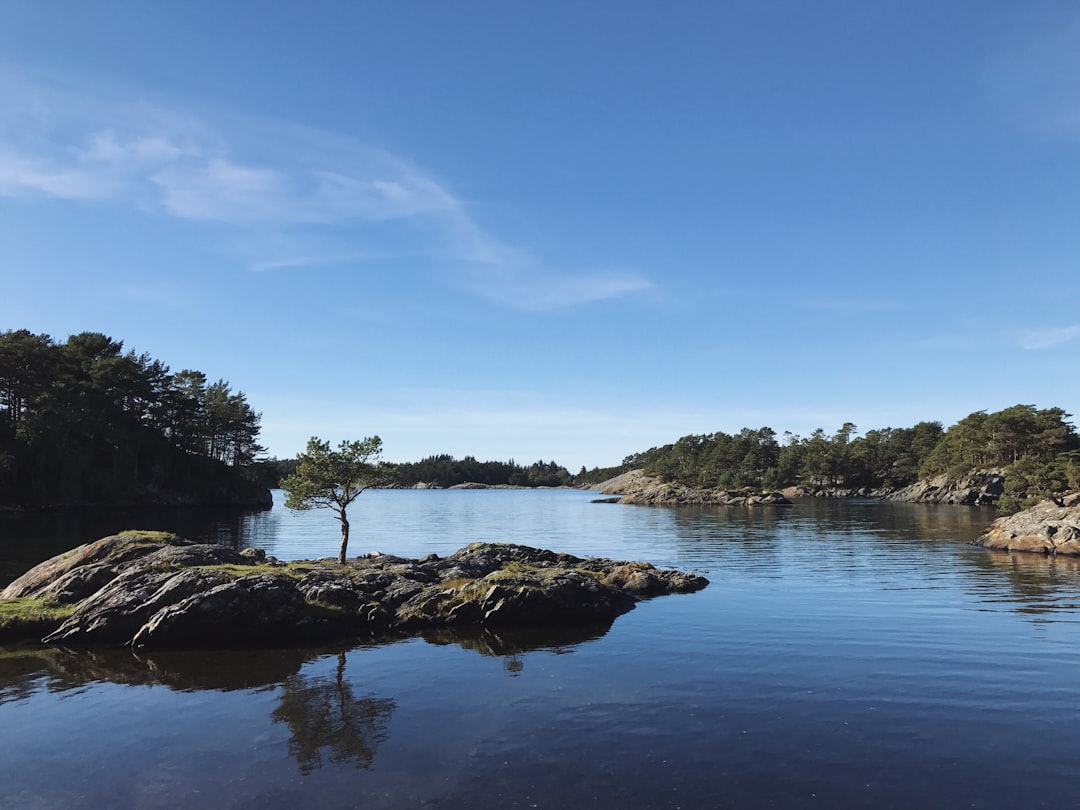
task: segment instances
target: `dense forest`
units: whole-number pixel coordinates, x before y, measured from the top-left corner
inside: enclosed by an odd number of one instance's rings
[[[265,492],[252,468],[259,447],[260,416],[249,406],[245,396],[222,379],[211,383],[203,372],[186,369],[172,374],[167,366],[147,355],[123,350],[123,344],[101,333],[84,332],[59,343],[47,335],[20,330],[0,333],[0,507],[10,508],[94,505],[171,504],[262,504]]]
[[[677,442],[628,456],[620,467],[581,472],[576,481],[590,484],[631,469],[643,469],[647,474],[693,487],[737,489],[747,487],[770,489],[792,486],[861,491],[900,488],[942,473],[954,478],[978,469],[1003,469],[1007,488],[1001,504],[1007,509],[1029,504],[1041,497],[1080,486],[1080,439],[1066,412],[1059,408],[1038,409],[1032,405],[1016,405],[994,413],[975,411],[945,431],[940,422],[920,422],[912,427],[875,429],[858,436],[856,426],[849,422],[830,435],[820,428],[807,437],[786,433],[780,439],[772,428],[744,429],[733,435],[722,432],[683,436]]]
[[[528,466],[522,466],[513,461],[480,461],[469,455],[460,460],[447,454],[429,456],[418,462],[404,462],[391,465],[393,472],[393,486],[407,488],[423,485],[442,488],[465,484],[480,484],[488,486],[536,487],[570,486],[578,483],[568,470],[554,462],[537,461]],[[271,487],[279,487],[281,479],[295,471],[297,460],[272,458],[256,464],[257,474]]]
[[[494,486],[547,487],[565,486],[572,482],[573,476],[563,467],[554,462],[537,461],[527,467],[519,465],[512,460],[506,462],[492,461],[480,462],[471,455],[459,460],[449,455],[442,454],[429,457],[417,462],[396,464],[398,484],[407,487],[422,483],[443,487],[467,483],[476,483]]]

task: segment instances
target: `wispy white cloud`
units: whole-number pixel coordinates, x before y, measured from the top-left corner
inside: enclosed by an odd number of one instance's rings
[[[560,309],[633,295],[655,289],[655,284],[640,272],[630,269],[589,270],[574,273],[551,268],[527,252],[497,240],[477,226],[461,209],[446,219],[446,223],[456,254],[469,263],[460,277],[461,283],[473,292],[494,302],[516,308],[537,311]]]
[[[64,200],[104,200],[114,197],[118,192],[118,185],[114,179],[77,166],[58,165],[54,162],[16,153],[11,149],[0,145],[0,196],[16,196],[27,193],[37,193]]]
[[[1033,351],[1049,349],[1080,339],[1080,324],[1031,330],[1019,334],[1017,341],[1021,348]]]
[[[0,197],[119,203],[160,216],[231,227],[246,246],[243,251],[253,271],[340,263],[370,253],[371,230],[396,221],[410,225],[410,242],[387,236],[375,254],[394,255],[386,246],[398,246],[402,255],[424,254],[453,271],[448,279],[498,304],[529,310],[548,310],[619,298],[649,290],[654,284],[637,271],[552,268],[530,252],[505,243],[479,225],[466,204],[430,174],[391,153],[347,137],[280,122],[217,115],[213,120],[141,101],[90,95],[32,81],[0,66],[0,86],[6,101],[0,112]],[[284,254],[275,248],[282,231],[303,234],[306,250]],[[336,229],[333,247],[317,247],[327,228]]]
[[[577,276],[541,270],[534,272],[527,266],[503,266],[496,269],[474,273],[473,289],[479,294],[495,302],[529,310],[552,310],[622,297],[654,289],[655,285],[649,279],[633,271],[615,271],[584,274]]]
[[[264,260],[256,260],[251,263],[251,269],[256,272],[265,272],[301,268],[353,264],[366,263],[391,260],[401,258],[400,253],[352,252],[350,253],[324,253],[285,255],[279,258]]]

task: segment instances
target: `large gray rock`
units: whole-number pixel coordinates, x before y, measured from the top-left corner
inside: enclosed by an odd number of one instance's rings
[[[584,558],[513,544],[474,543],[444,558],[432,554],[417,560],[378,554],[353,559],[340,566],[336,561],[300,561],[286,564],[260,553],[176,540],[127,536],[94,542],[40,565],[4,591],[7,598],[35,597],[75,605],[73,613],[47,628],[44,643],[71,645],[129,645],[151,648],[202,648],[291,644],[389,632],[410,632],[439,627],[521,627],[603,623],[632,608],[635,602],[658,595],[696,591],[708,584],[705,578],[683,572],[658,570],[646,563]]]
[[[152,649],[197,649],[227,646],[258,646],[296,641],[307,614],[305,602],[293,579],[287,575],[256,574],[221,583],[207,590],[199,590],[180,601],[161,608],[135,633],[131,642],[134,647]]]
[[[659,479],[645,475],[641,470],[634,470],[599,484],[596,489],[607,495],[619,495],[618,503],[654,506],[702,505],[733,506],[790,505],[790,501],[781,492],[757,492],[746,490],[703,489],[693,488],[672,482],[663,482]],[[610,502],[607,498],[596,502]]]
[[[223,572],[192,568],[178,571],[170,570],[162,571],[149,567],[125,572],[111,580],[107,585],[81,602],[73,614],[42,640],[46,644],[85,645],[102,645],[123,644],[129,642],[146,622],[158,612],[191,596],[232,581],[232,576]]]
[[[633,607],[635,596],[614,586],[604,584],[596,573],[552,565],[547,567],[518,567],[498,570],[477,579],[447,588],[436,586],[425,589],[402,604],[397,611],[397,624],[403,628],[466,625],[504,626],[508,625],[531,626],[610,620]]]
[[[118,576],[121,564],[161,549],[165,545],[172,542],[187,542],[164,536],[135,533],[127,533],[107,537],[78,547],[43,562],[9,584],[0,594],[0,599],[33,598],[40,596],[63,576],[75,570],[100,565],[98,571],[106,570]],[[73,574],[73,579],[83,574]],[[86,574],[89,579],[94,574]],[[75,590],[83,590],[75,585]]]
[[[1080,555],[1080,505],[1063,506],[1051,501],[1043,501],[1035,506],[1012,515],[996,519],[984,534],[974,542],[987,548],[1014,551],[1037,552],[1047,554]]]
[[[1004,492],[1005,474],[1000,470],[984,470],[972,472],[958,479],[950,479],[945,474],[921,481],[886,495],[886,499],[895,501],[951,504],[964,505],[989,505],[995,503]]]
[[[155,568],[159,570],[200,565],[253,564],[253,560],[232,548],[215,544],[197,544],[187,540],[159,533],[130,532],[107,537],[78,547],[41,563],[9,584],[0,594],[0,599],[33,598],[49,598],[65,604],[72,604],[85,598],[128,571]]]

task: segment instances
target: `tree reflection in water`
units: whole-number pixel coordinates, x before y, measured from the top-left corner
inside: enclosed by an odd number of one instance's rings
[[[366,769],[371,766],[378,746],[387,736],[387,723],[397,704],[394,700],[367,696],[355,698],[351,685],[345,678],[346,655],[339,651],[336,677],[306,677],[300,674],[291,675],[284,681],[280,704],[271,715],[273,721],[286,723],[290,729],[289,752],[297,761],[301,774],[308,775],[322,766],[324,750],[331,763],[355,762],[356,767]]]

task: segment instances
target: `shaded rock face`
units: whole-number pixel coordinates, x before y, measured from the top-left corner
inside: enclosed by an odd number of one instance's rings
[[[155,611],[149,620],[138,629],[131,641],[132,646],[152,648],[197,648],[212,640],[214,646],[262,645],[294,640],[294,628],[301,628],[306,612],[304,599],[288,575],[259,574],[220,583],[208,590],[201,589],[181,600]]]
[[[284,563],[257,551],[191,543],[173,538],[152,542],[141,536],[108,537],[41,564],[6,588],[1,599],[42,598],[77,606],[43,638],[44,644],[85,645],[131,645],[149,649],[287,645],[340,638],[442,628],[544,626],[608,623],[646,597],[700,590],[709,581],[693,574],[656,569],[647,563],[580,557],[511,544],[472,544],[443,559],[434,554],[417,560],[379,554],[349,560],[344,566],[330,561]]]
[[[1003,550],[1037,552],[1047,554],[1080,555],[1080,502],[1070,506],[1064,506],[1052,501],[1043,501],[1035,506],[1012,515],[996,519],[984,534],[973,542],[987,548]]]
[[[996,502],[1004,492],[1005,477],[1003,472],[996,470],[985,470],[971,473],[959,479],[950,479],[943,474],[884,495],[888,500],[907,502],[917,502],[968,505],[990,505]]]
[[[657,506],[702,505],[738,506],[776,505],[790,505],[790,501],[781,492],[757,493],[740,490],[736,491],[717,489],[694,489],[675,483],[666,483],[646,475],[640,470],[635,470],[604,482],[597,487],[603,494],[620,496],[618,503]],[[610,502],[605,498],[596,502]]]

